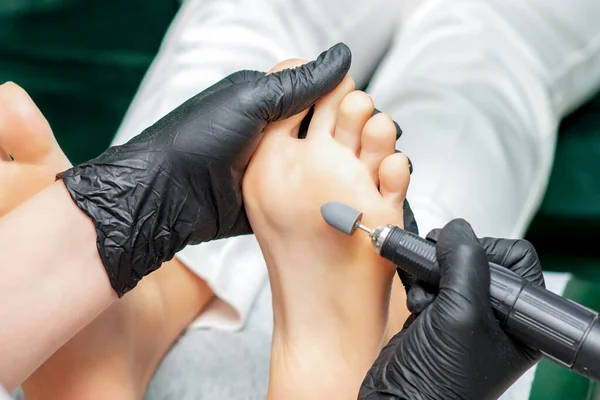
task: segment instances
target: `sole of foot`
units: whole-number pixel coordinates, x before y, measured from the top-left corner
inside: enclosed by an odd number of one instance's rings
[[[322,220],[320,206],[329,201],[341,201],[364,212],[364,224],[374,226],[388,223],[403,226],[402,206],[410,178],[408,162],[405,156],[395,153],[395,126],[392,119],[383,113],[373,116],[373,100],[363,92],[355,91],[353,81],[348,76],[339,87],[316,104],[306,138],[298,139],[299,126],[306,113],[269,125],[245,175],[243,190],[246,210],[266,260],[272,289],[275,324],[272,352],[269,398],[301,399],[318,397],[346,399],[356,395],[361,382],[385,341],[389,310],[390,291],[395,273],[395,267],[373,252],[368,236],[359,234],[349,237],[332,229]],[[293,60],[278,66],[285,68],[302,62]],[[392,314],[398,318],[409,313],[405,311]]]

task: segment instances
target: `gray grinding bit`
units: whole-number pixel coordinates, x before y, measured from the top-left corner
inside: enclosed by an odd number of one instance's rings
[[[325,221],[334,228],[348,235],[351,235],[355,232],[357,223],[361,221],[363,213],[347,205],[340,202],[328,202],[321,206],[321,213]]]

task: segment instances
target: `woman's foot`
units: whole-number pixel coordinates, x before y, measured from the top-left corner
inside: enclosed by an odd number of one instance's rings
[[[297,139],[299,125],[305,114],[269,125],[245,175],[243,191],[246,210],[267,262],[273,295],[275,326],[272,349],[269,397],[291,399],[336,398],[343,399],[356,398],[360,384],[384,343],[391,284],[395,273],[394,266],[374,253],[367,234],[358,233],[350,237],[334,230],[325,223],[320,214],[320,206],[329,201],[342,201],[364,212],[364,223],[369,226],[388,224],[403,226],[402,206],[410,178],[407,159],[401,154],[395,154],[395,125],[387,114],[372,116],[373,102],[367,94],[355,91],[353,81],[347,78],[340,86],[316,105],[306,139]]]
[[[0,84],[0,218],[22,202],[53,183],[55,173],[70,167],[70,163],[58,145],[46,120],[25,91],[13,83]]]
[[[140,399],[158,363],[171,345],[213,296],[212,292],[203,281],[178,262],[174,260],[143,280],[135,289],[117,302],[60,349],[25,382],[23,386],[28,400],[45,399]],[[70,164],[58,145],[46,120],[24,90],[9,82],[0,88],[0,216],[54,182],[56,173],[69,168]]]

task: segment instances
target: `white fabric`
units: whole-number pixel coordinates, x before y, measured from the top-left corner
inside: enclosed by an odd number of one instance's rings
[[[469,220],[479,235],[521,237],[543,195],[551,167],[558,120],[597,89],[600,78],[600,24],[600,3],[595,0],[343,0],[186,0],[170,29],[158,56],[144,80],[114,143],[125,142],[189,97],[238,69],[267,70],[286,57],[314,58],[322,49],[342,40],[354,51],[352,74],[359,86],[365,84],[393,40],[393,44],[372,80],[369,90],[379,108],[391,114],[406,131],[398,146],[410,156],[416,166],[408,195],[423,234],[457,216]],[[267,273],[254,238],[236,238],[186,249],[178,256],[189,268],[207,281],[219,298],[198,320],[196,326],[230,329],[241,327]]]
[[[0,400],[11,400],[11,398],[8,394],[3,388],[4,387],[0,386]]]
[[[560,119],[597,90],[600,82],[600,1],[589,0],[427,0],[406,12],[391,49],[375,75],[370,91],[378,107],[392,115],[406,132],[397,145],[413,160],[415,169],[408,195],[422,233],[456,217],[462,217],[470,221],[480,236],[521,237],[543,197],[552,164],[557,128]]]

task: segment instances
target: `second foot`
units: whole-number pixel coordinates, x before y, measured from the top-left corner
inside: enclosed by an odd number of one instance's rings
[[[26,92],[18,86],[12,83],[6,83],[0,86],[0,218],[24,201],[54,182],[56,173],[70,167],[70,163],[58,145],[48,123]]]
[[[61,348],[35,372],[23,385],[27,400],[43,399],[47,400],[140,399],[159,361],[172,344],[200,311],[214,296],[208,285],[175,259],[142,281],[136,289],[114,304]],[[0,86],[0,217],[54,182],[56,174],[71,166],[55,139],[48,123],[40,111],[25,91],[15,84],[9,83]]]
[[[62,347],[22,384],[27,400],[102,400],[106,399],[135,400],[141,399],[159,363],[167,351],[213,296],[212,292],[208,286],[178,261],[174,260],[164,264],[161,268],[140,282],[137,287],[115,303]]]

